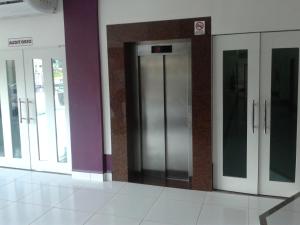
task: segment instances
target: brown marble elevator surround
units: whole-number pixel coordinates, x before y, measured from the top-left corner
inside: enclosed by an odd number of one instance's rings
[[[211,20],[208,16],[204,18],[199,18],[139,23],[129,24],[111,25],[107,26],[109,69],[110,90],[111,112],[112,144],[112,158],[113,163],[112,168],[113,180],[124,181],[128,181],[128,160],[129,150],[127,146],[126,86],[125,71],[125,43],[135,43],[143,41],[168,40],[175,39],[190,39],[192,44],[192,119],[193,141],[193,167],[192,188],[196,190],[201,190],[212,191],[212,146],[211,95]],[[199,20],[206,21],[206,35],[194,36],[194,22]]]

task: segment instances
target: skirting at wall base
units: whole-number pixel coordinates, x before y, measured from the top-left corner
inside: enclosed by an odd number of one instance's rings
[[[104,175],[104,181],[112,181],[112,173],[110,172],[106,173]]]
[[[79,172],[73,171],[72,174],[72,178],[78,180],[83,180],[93,182],[97,182],[112,181],[112,173],[107,173],[101,174],[93,173]]]

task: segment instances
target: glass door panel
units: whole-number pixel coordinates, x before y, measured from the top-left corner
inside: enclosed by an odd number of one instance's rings
[[[71,173],[69,138],[69,127],[67,107],[67,90],[66,85],[64,48],[54,48],[52,49],[30,49],[24,50],[25,70],[28,101],[31,102],[29,109],[29,113],[32,120],[29,125],[30,138],[31,142],[31,148],[32,168],[41,171],[45,171],[67,173]]]
[[[2,157],[0,157],[0,166],[30,169],[29,143],[28,138],[26,95],[26,90],[24,77],[23,58],[22,50],[15,50],[11,51],[0,51],[0,83],[1,109],[0,140],[0,150]]]
[[[65,89],[65,77],[63,64],[63,60],[59,59],[52,59],[51,61],[52,71],[52,75],[54,87],[54,91],[55,111],[56,130],[57,144],[57,162],[62,163],[68,163],[68,138],[67,125],[68,127],[66,112],[66,107],[65,100],[66,96]]]
[[[232,50],[223,52],[223,175],[229,177],[234,177],[247,178],[247,110],[248,74],[248,50]]]
[[[21,147],[21,141],[20,132],[19,119],[18,98],[18,89],[16,79],[16,72],[15,61],[13,60],[7,60],[6,62],[7,80],[7,84],[9,103],[10,118],[11,130],[12,140],[13,158],[22,158]],[[22,105],[22,101],[20,98],[19,103],[20,101],[20,108]],[[20,118],[21,121],[24,118]]]
[[[3,131],[2,116],[2,112],[1,108],[2,110],[1,103],[1,95],[0,98],[0,157],[4,157],[5,156],[4,149],[4,144]]]
[[[298,76],[299,48],[284,48],[280,49],[272,49],[272,62],[271,100],[270,149],[270,181],[288,182],[295,183],[296,163],[297,129],[298,97]]]
[[[50,160],[49,159],[49,146],[51,146],[49,142],[49,134],[47,114],[46,107],[46,103],[45,82],[43,66],[43,60],[41,59],[33,59],[32,62],[34,82],[35,101],[36,111],[37,136],[38,140],[39,158],[39,160],[44,161]]]
[[[260,34],[243,34],[237,35],[216,36],[213,41],[214,49],[213,101],[214,108],[213,117],[213,138],[214,181],[214,188],[224,190],[257,194],[258,166],[258,154],[259,98],[259,60]]]
[[[300,32],[279,32],[277,33],[267,33],[262,35],[262,42],[261,57],[262,55],[261,68],[261,123],[265,125],[261,127],[260,164],[260,191],[262,194],[279,196],[289,196],[300,190],[299,157],[299,139],[297,134],[299,125],[299,112],[298,108],[299,98],[299,81],[299,59],[300,37]]]

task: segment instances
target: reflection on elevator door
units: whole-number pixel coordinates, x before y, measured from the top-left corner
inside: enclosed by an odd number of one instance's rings
[[[127,87],[128,91],[127,96],[131,108],[128,112],[129,117],[128,121],[131,128],[130,133],[129,147],[132,152],[131,157],[133,157],[131,169],[145,177],[153,177],[165,179],[180,180],[187,180],[192,176],[191,171],[191,82],[190,42],[186,41],[172,41],[167,43],[141,43],[132,47],[131,54],[136,54],[134,61],[132,55],[131,65],[135,60],[136,67],[132,66],[130,73],[127,74]]]

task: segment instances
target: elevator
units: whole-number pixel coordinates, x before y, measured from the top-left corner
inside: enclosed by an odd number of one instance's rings
[[[191,105],[192,101],[191,96],[191,43],[187,40],[171,40],[173,41],[153,42],[144,42],[136,44],[126,44],[125,49],[126,55],[125,59],[126,68],[127,102],[128,139],[129,167],[130,181],[146,183],[149,181],[154,184],[165,185],[173,181],[184,182],[188,182],[192,174],[192,127],[191,116],[192,110]]]

